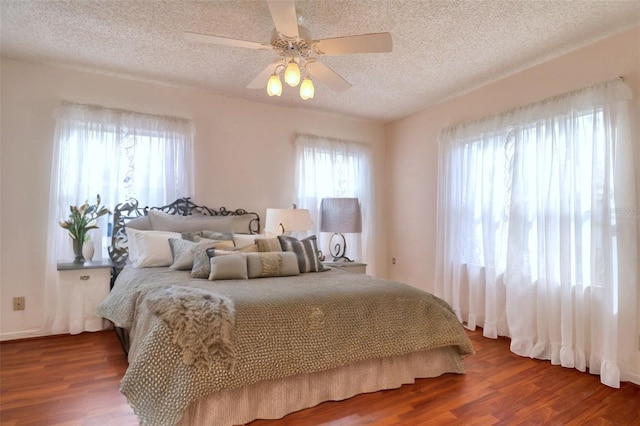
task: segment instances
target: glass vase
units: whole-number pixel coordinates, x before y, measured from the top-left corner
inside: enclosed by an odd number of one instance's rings
[[[74,255],[74,263],[84,263],[83,249],[83,245],[84,243],[83,239],[78,238],[72,240],[73,249]]]

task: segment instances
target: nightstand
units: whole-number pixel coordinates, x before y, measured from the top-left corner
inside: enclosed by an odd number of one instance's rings
[[[68,314],[69,332],[75,334],[85,331],[97,331],[109,328],[109,322],[95,315],[96,309],[109,293],[113,268],[113,264],[109,259],[99,261],[86,261],[82,264],[68,262],[58,262],[57,267],[59,278],[59,287],[58,295],[59,311]]]
[[[354,273],[366,274],[366,268],[367,264],[355,262],[324,262],[323,265],[329,267],[331,267]]]

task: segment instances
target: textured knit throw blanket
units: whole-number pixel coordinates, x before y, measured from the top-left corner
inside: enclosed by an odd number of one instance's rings
[[[182,361],[185,365],[192,365],[201,371],[208,371],[214,357],[219,357],[231,371],[235,363],[235,352],[233,342],[233,334],[235,323],[235,312],[233,302],[227,298],[198,288],[177,286],[173,286],[155,294],[147,300],[151,312],[157,315],[167,323],[172,335],[172,341],[181,349]]]

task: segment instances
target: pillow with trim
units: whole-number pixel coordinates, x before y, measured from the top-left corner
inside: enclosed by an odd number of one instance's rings
[[[209,257],[226,255],[237,253],[254,253],[258,252],[258,246],[254,244],[240,248],[236,247],[235,248],[231,247],[230,248],[226,247],[221,247],[214,249],[216,250],[209,253]]]
[[[310,236],[300,240],[291,236],[279,235],[278,238],[283,252],[293,252],[296,254],[300,273],[323,271],[324,268],[321,262],[318,258],[317,239],[315,235]]]
[[[246,279],[248,278],[247,267],[247,260],[244,254],[237,253],[225,256],[212,257],[209,259],[210,265],[210,272],[208,278],[210,281],[217,280]]]
[[[247,262],[248,278],[261,278],[300,275],[297,256],[292,252],[262,252],[258,253],[246,253]]]
[[[283,251],[279,240],[276,236],[272,238],[257,238],[255,241],[259,252],[281,252]]]
[[[194,256],[193,265],[191,272],[191,277],[207,279],[210,274],[210,261],[209,250],[217,248],[233,248],[233,241],[216,242],[214,241],[209,243],[205,242],[196,244],[193,251]]]

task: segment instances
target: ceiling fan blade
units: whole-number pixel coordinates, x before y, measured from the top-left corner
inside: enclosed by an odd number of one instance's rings
[[[259,75],[247,85],[247,88],[252,89],[262,89],[266,88],[269,78],[274,72],[278,64],[282,64],[282,60],[279,59],[268,65],[265,69],[258,74]]]
[[[295,4],[293,0],[268,0],[268,6],[277,31],[282,35],[288,38],[295,38],[299,37],[296,9],[295,8]]]
[[[306,62],[305,67],[312,77],[320,81],[335,91],[343,91],[350,88],[351,84],[326,65],[321,62],[310,59]]]
[[[256,42],[234,39],[225,37],[189,32],[185,32],[184,35],[185,39],[196,42],[214,44],[234,47],[238,47],[259,50],[266,50],[273,49],[271,45],[264,44]]]
[[[319,40],[312,42],[312,50],[317,54],[332,55],[339,55],[359,53],[382,53],[391,52],[393,48],[391,33],[385,32],[383,33],[375,33],[360,35],[339,37]]]

